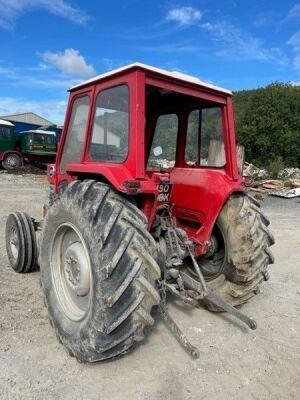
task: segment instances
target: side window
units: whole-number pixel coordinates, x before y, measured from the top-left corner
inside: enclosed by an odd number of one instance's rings
[[[75,163],[81,161],[82,154],[84,146],[84,142],[89,110],[89,102],[90,104],[89,96],[83,96],[79,97],[74,101],[72,111],[62,155],[60,162],[60,172],[66,172],[66,165],[69,163]]]
[[[10,135],[11,137],[12,132],[11,128],[7,126],[0,126],[0,137],[5,138],[10,138]]]
[[[101,91],[97,96],[95,114],[89,153],[90,153],[90,158],[95,161],[108,161],[121,163],[126,159],[128,152],[129,120],[129,90],[127,85],[120,85],[115,87]]]
[[[195,110],[190,113],[188,117],[187,132],[186,140],[185,155],[185,161],[190,165],[196,164],[199,152],[198,147],[199,136],[201,129],[200,120],[201,122],[201,110]]]
[[[175,165],[176,152],[176,148],[178,132],[178,118],[176,114],[168,114],[159,116],[157,120],[152,143],[151,149],[149,155],[147,168],[150,169],[169,168]]]
[[[204,166],[223,167],[226,163],[223,133],[222,110],[220,107],[215,107],[211,108],[206,108],[199,110],[194,110],[189,114],[188,121],[185,155],[185,159],[188,164],[192,164]]]

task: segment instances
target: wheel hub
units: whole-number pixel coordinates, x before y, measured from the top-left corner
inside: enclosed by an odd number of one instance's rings
[[[207,253],[203,256],[197,258],[197,262],[206,281],[211,281],[215,279],[220,275],[224,274],[225,263],[226,259],[226,251],[224,238],[223,234],[218,226],[216,226],[212,235],[209,242],[208,249]],[[193,276],[197,278],[193,267],[187,265],[188,270]]]
[[[17,160],[13,157],[8,157],[6,161],[9,166],[12,167],[16,167],[17,165]]]
[[[207,282],[215,279],[219,276],[224,273],[224,271],[226,256],[225,242],[223,234],[218,225],[216,225],[213,233],[210,239],[207,253],[202,257],[198,260],[199,266]]]
[[[11,230],[10,243],[11,251],[13,256],[15,260],[18,258],[19,248],[19,242],[18,240],[17,233],[14,228]]]
[[[77,267],[78,261],[72,257],[71,256],[65,260],[65,271],[67,279],[75,288],[78,283],[80,278],[80,269],[81,268]]]
[[[79,242],[77,242],[70,245],[67,250],[65,257],[64,268],[66,279],[72,290],[74,290],[77,296],[84,296],[88,294],[90,289],[90,277],[88,265],[87,261],[85,257],[84,250],[82,246]]]
[[[205,253],[204,258],[209,258],[213,256],[218,250],[218,242],[215,236],[213,234],[209,240],[208,245],[208,250],[206,254]]]

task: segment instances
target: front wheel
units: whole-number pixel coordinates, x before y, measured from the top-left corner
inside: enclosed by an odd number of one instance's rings
[[[9,262],[14,271],[20,273],[25,273],[33,271],[37,265],[37,254],[38,254],[35,228],[33,220],[27,213],[21,212],[16,212],[8,216],[6,224],[6,246]]]
[[[20,168],[22,165],[22,159],[18,154],[14,153],[9,153],[11,154],[7,154],[2,162],[2,165],[4,169],[9,170],[14,170]]]
[[[244,303],[257,293],[262,282],[269,279],[268,265],[273,264],[274,260],[273,256],[270,250],[270,246],[274,244],[274,239],[268,228],[269,222],[267,218],[260,209],[258,203],[249,196],[242,194],[234,194],[228,200],[221,211],[217,219],[212,238],[212,245],[215,249],[210,256],[202,256],[198,261],[200,267],[204,276],[212,290],[222,298],[234,306],[238,306]],[[214,307],[209,306],[210,310],[217,311]]]
[[[160,275],[160,270],[152,255],[155,251],[155,242],[147,230],[147,222],[143,213],[129,201],[117,193],[108,185],[92,181],[77,181],[70,184],[49,209],[43,226],[40,261],[41,279],[50,320],[59,339],[71,354],[82,362],[92,362],[111,358],[126,352],[134,343],[142,340],[144,336],[143,332],[146,325],[152,325],[154,321],[151,315],[151,308],[161,300],[154,284]]]

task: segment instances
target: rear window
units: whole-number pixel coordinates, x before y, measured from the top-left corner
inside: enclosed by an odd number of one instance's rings
[[[218,167],[222,167],[226,164],[224,143],[223,134],[223,130],[222,111],[221,107],[214,107],[210,108],[205,108],[192,111],[189,115],[188,120],[186,144],[185,155],[185,159],[188,164],[194,165]]]
[[[178,132],[178,118],[176,114],[167,114],[163,115],[160,115],[157,120],[155,129],[151,148],[148,160],[148,169],[152,169],[169,168],[174,167],[175,163],[176,155],[176,148]]]

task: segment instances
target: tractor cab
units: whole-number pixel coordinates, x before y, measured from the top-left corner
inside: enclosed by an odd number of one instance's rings
[[[233,191],[243,191],[237,166],[235,138],[231,92],[203,82],[196,78],[179,73],[170,72],[141,64],[133,64],[81,83],[70,90],[70,96],[65,126],[56,162],[55,174],[51,171],[51,182],[55,184],[56,193],[60,191],[59,186],[67,181],[72,181],[76,176],[85,177],[95,177],[111,184],[120,192],[135,196],[138,205],[148,217],[150,227],[154,219],[157,207],[166,203],[173,204],[173,214],[179,225],[188,230],[198,243],[207,243],[217,216],[226,200]],[[199,247],[200,252],[206,249],[204,245]]]

